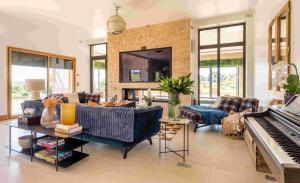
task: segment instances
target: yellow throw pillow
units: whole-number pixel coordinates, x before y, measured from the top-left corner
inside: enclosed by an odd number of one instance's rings
[[[61,123],[65,125],[71,125],[75,124],[76,120],[76,105],[74,104],[61,104]]]

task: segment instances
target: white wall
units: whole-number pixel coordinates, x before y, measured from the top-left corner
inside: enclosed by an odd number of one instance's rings
[[[10,12],[1,11],[0,14],[0,84],[0,115],[6,115],[7,113],[7,46],[11,46],[59,54],[76,57],[77,61],[77,73],[80,75],[76,78],[79,83],[78,91],[84,90],[89,91],[89,55],[88,46],[84,43],[79,43],[80,40],[90,37],[87,32],[74,25],[54,19],[27,15]]]
[[[254,96],[260,100],[260,104],[265,105],[275,96],[272,95],[274,92],[268,90],[268,28],[270,23],[273,18],[277,13],[285,4],[288,0],[275,0],[277,1],[269,0],[259,0],[256,6],[255,13],[255,18],[254,22],[255,28],[255,36],[254,40],[255,54],[255,63],[254,86]],[[291,21],[292,19],[291,28],[291,62],[297,64],[299,70],[300,68],[300,25],[299,21],[300,13],[300,0],[291,0]]]

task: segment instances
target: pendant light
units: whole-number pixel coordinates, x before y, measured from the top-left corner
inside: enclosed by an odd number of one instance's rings
[[[116,5],[115,4],[116,14],[110,17],[107,22],[107,26],[108,32],[111,32],[113,34],[121,34],[126,28],[126,23],[124,19],[120,16],[118,15],[118,11],[120,8],[121,7]]]

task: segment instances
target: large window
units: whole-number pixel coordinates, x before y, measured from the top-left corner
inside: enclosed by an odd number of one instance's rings
[[[30,91],[26,90],[25,81],[27,79],[45,79],[45,90],[41,92],[41,98],[44,98],[47,94],[58,93],[69,93],[75,91],[75,79],[74,75],[75,63],[75,59],[70,57],[59,56],[57,55],[34,51],[16,48],[8,47],[9,63],[9,98],[8,103],[9,109],[9,117],[17,115],[22,114],[22,112],[20,104],[24,101],[30,99]]]
[[[208,104],[213,103],[218,96],[228,95],[235,96],[244,96],[244,88],[245,84],[244,80],[245,64],[245,23],[241,24],[229,25],[204,29],[200,29],[198,34],[199,36],[199,63],[198,77],[199,77],[198,100],[200,104]]]
[[[107,53],[107,44],[105,43],[100,43],[102,44],[98,44],[92,45],[90,47],[90,58],[91,64],[90,62],[91,82],[90,84],[91,88],[91,92],[94,93],[100,93],[101,95],[101,101],[106,101],[107,89],[106,85],[107,75],[106,77],[107,72],[106,67],[107,69],[106,61],[107,61],[106,57]]]

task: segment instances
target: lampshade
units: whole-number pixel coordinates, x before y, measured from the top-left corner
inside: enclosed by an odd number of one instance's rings
[[[45,80],[43,79],[26,79],[25,82],[26,88],[30,91],[40,91],[45,89]]]
[[[108,20],[107,23],[107,27],[108,31],[112,33],[113,34],[121,34],[126,28],[126,23],[124,19],[120,16],[118,14],[118,9],[120,8],[119,6],[115,6],[116,10],[116,15],[111,16]]]

